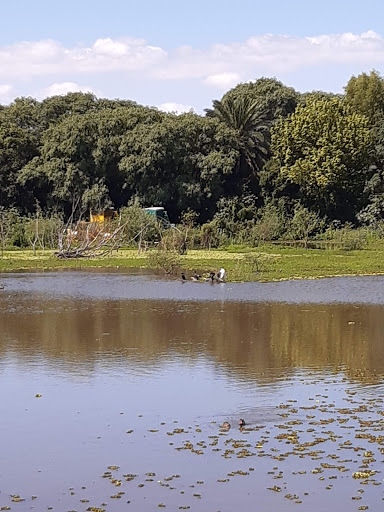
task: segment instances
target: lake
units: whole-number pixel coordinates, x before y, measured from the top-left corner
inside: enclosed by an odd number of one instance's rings
[[[3,274],[0,280],[0,359],[0,433],[1,447],[0,480],[0,510],[103,511],[167,511],[230,512],[238,509],[277,512],[296,510],[319,512],[381,511],[384,503],[384,276],[356,277],[273,283],[189,283],[136,271],[129,274],[118,270]],[[244,418],[246,426],[240,429],[239,419]],[[224,421],[232,426],[228,429],[222,428]]]

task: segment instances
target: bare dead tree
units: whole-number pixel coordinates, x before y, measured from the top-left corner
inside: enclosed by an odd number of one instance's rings
[[[87,223],[80,221],[73,227],[66,227],[66,233],[61,238],[59,250],[54,254],[58,257],[63,259],[78,258],[92,258],[105,256],[120,248],[123,240],[123,232],[128,222],[121,223],[121,218],[119,218],[118,225],[112,231],[108,230],[112,225],[103,226],[96,223]],[[143,226],[129,241],[124,241],[125,244],[129,244],[141,237],[147,226]]]
[[[36,210],[36,214],[35,218],[31,219],[31,228],[32,228],[29,233],[27,231],[27,237],[29,242],[32,247],[34,256],[36,253],[36,246],[39,241],[41,246],[41,244],[39,234],[39,216],[40,212],[38,208]]]

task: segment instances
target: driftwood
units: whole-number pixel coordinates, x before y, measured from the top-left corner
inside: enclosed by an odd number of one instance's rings
[[[83,221],[78,222],[74,227],[67,226],[61,234],[59,238],[59,250],[54,253],[58,258],[64,259],[87,258],[87,259],[106,256],[114,251],[119,249],[122,244],[124,229],[129,222],[121,224],[120,219],[118,225],[111,231],[112,224],[105,225],[94,223],[87,223]],[[146,227],[145,225],[130,241],[124,241],[124,245],[131,243],[141,236]]]
[[[59,250],[55,252],[56,257],[64,259],[81,258],[91,258],[108,254],[119,246],[120,238],[117,233],[121,231],[120,227],[111,233],[105,230],[103,226],[98,226],[90,224],[78,223],[75,228],[67,228],[66,232],[62,234],[59,246]]]

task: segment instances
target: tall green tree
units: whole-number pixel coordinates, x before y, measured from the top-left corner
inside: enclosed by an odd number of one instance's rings
[[[347,105],[350,106],[353,111],[366,116],[368,119],[371,127],[382,121],[384,117],[384,80],[377,71],[373,70],[369,74],[363,73],[356,77],[352,76],[345,88],[345,100]]]
[[[0,206],[8,207],[19,206],[24,212],[30,202],[35,203],[30,197],[29,191],[20,185],[18,181],[19,176],[24,166],[39,153],[39,141],[32,130],[24,129],[18,125],[12,116],[8,116],[9,111],[6,109],[0,112]]]
[[[135,102],[127,100],[119,100],[99,99],[92,93],[72,92],[65,95],[54,96],[44,99],[39,105],[37,115],[39,123],[44,131],[54,124],[60,121],[65,117],[94,113],[99,112],[101,113],[106,110],[111,110],[123,107],[129,108],[138,106]]]
[[[48,184],[50,192],[47,196],[46,207],[65,211],[66,215],[70,215],[75,204],[83,211],[92,208],[100,209],[113,203],[119,207],[130,198],[124,191],[125,175],[119,169],[120,156],[119,149],[123,137],[138,124],[145,126],[164,115],[155,110],[137,106],[129,106],[63,116],[58,122],[54,122],[42,135],[41,154],[24,166],[19,179],[25,185],[45,180]]]
[[[224,97],[229,97],[236,99],[245,97],[258,102],[260,108],[265,114],[266,119],[273,123],[276,120],[282,117],[284,118],[294,112],[301,98],[300,94],[292,88],[286,86],[281,82],[274,78],[269,78],[263,77],[256,80],[240,84],[226,93]]]
[[[378,120],[373,131],[374,148],[373,157],[373,163],[370,168],[370,172],[367,177],[364,190],[365,194],[366,203],[359,214],[358,217],[361,222],[365,224],[377,227],[380,225],[382,230],[384,229],[384,118],[380,121]]]
[[[39,115],[40,103],[35,99],[28,97],[21,97],[15,99],[10,105],[3,109],[2,114],[12,124],[37,136],[40,132],[39,119]]]
[[[236,97],[226,95],[221,101],[213,100],[213,109],[206,109],[206,113],[207,117],[217,119],[233,131],[236,137],[239,150],[239,154],[237,160],[236,171],[233,176],[235,182],[243,188],[243,190],[234,190],[240,193],[247,189],[253,192],[258,189],[258,174],[269,157],[269,124],[259,102],[247,96]]]
[[[280,174],[293,183],[299,186],[301,199],[307,207],[313,208],[330,217],[345,220],[353,220],[363,201],[363,192],[366,174],[370,163],[371,156],[372,138],[367,118],[352,111],[338,98],[328,100],[310,100],[307,105],[298,107],[295,113],[287,119],[278,121],[273,130],[272,139],[274,158],[280,170]]]
[[[343,100],[345,95],[338,93],[327,92],[321,91],[316,90],[314,91],[306,92],[300,95],[300,99],[298,103],[298,104],[302,105],[306,105],[306,104],[311,102],[312,101],[329,100],[336,99]]]
[[[125,174],[125,185],[132,196],[137,196],[144,205],[154,205],[166,207],[173,221],[180,217],[181,213],[189,208],[200,213],[200,220],[206,221],[214,213],[217,201],[225,193],[234,168],[238,154],[237,142],[234,133],[223,124],[214,119],[209,119],[190,113],[177,116],[172,114],[164,115],[161,120],[149,125],[139,124],[131,131],[127,132],[123,138],[120,150],[122,157],[119,167]]]

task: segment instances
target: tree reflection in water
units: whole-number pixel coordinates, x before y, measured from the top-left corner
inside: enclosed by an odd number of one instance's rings
[[[338,304],[328,305],[303,305],[271,303],[201,302],[179,302],[159,300],[71,300],[62,298],[46,300],[15,294],[12,298],[12,308],[9,307],[9,297],[0,296],[0,354],[3,358],[9,352],[22,364],[23,358],[43,355],[53,365],[60,363],[61,371],[75,372],[77,364],[81,364],[82,369],[92,373],[96,364],[102,368],[104,364],[157,366],[167,360],[167,354],[176,354],[187,362],[203,356],[211,359],[224,370],[237,374],[238,378],[256,379],[265,382],[283,378],[298,369],[327,369],[337,372],[341,369],[351,378],[374,383],[384,375],[384,310],[383,306]]]

